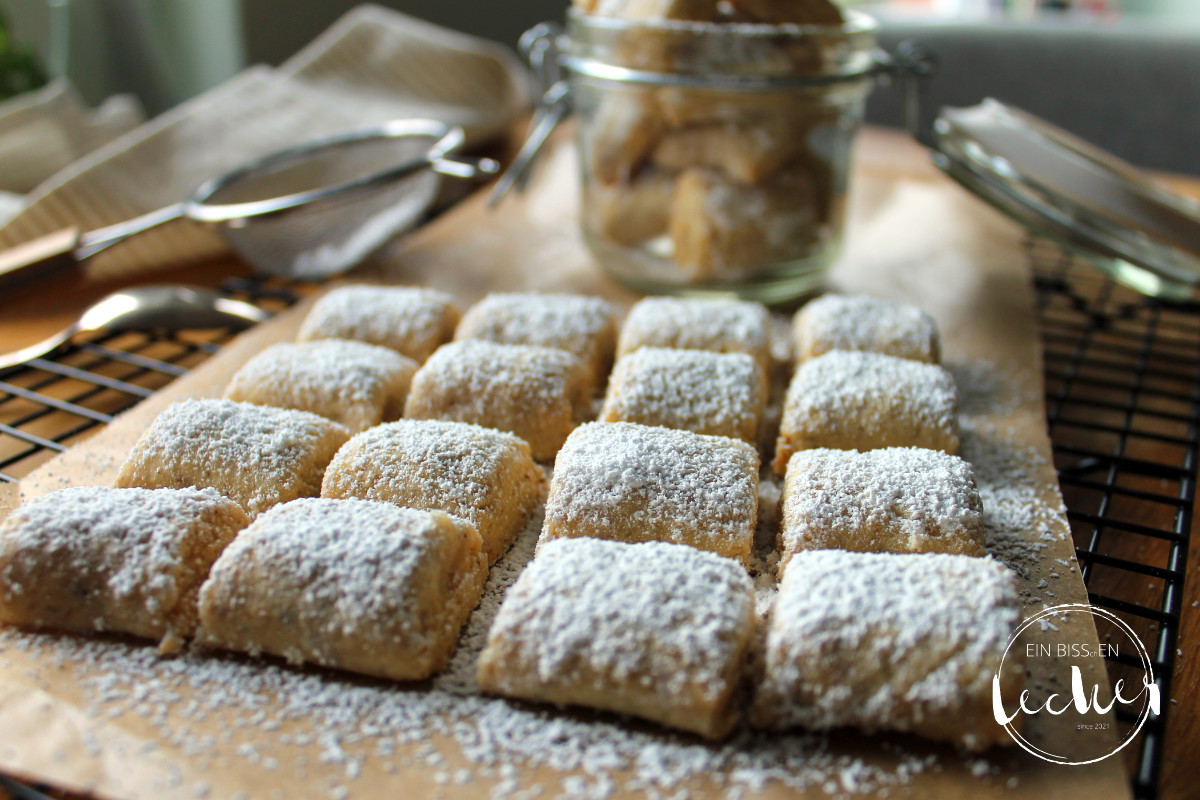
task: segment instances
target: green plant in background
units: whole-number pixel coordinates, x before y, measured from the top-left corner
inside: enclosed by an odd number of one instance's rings
[[[0,8],[0,101],[42,86],[47,82],[47,76],[31,47],[13,42],[7,16]]]

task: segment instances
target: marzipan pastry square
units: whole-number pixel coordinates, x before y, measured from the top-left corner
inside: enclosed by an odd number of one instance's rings
[[[490,631],[487,645],[479,660],[478,683],[484,691],[527,700],[584,706],[633,715],[714,739],[726,735],[736,721],[732,702],[753,628],[754,598],[752,581],[736,562],[688,547],[658,542],[628,544],[585,538],[552,541],[543,546],[507,594]]]
[[[210,487],[241,504],[252,517],[276,504],[299,498],[319,495],[325,467],[351,434],[346,427],[309,412],[214,399],[192,399],[175,403],[162,412],[136,442],[120,470],[115,484],[120,487],[165,488]]]
[[[451,296],[443,292],[429,288],[356,285],[334,289],[317,300],[303,322],[298,335],[299,342],[333,338],[360,341],[390,348],[419,363],[423,362],[442,344],[449,341],[460,318],[460,313]]]
[[[604,422],[627,422],[685,430],[700,434],[732,437],[756,444],[766,396],[765,379],[757,362],[748,354],[644,347],[622,358],[614,370],[601,416]]]
[[[513,433],[528,441],[535,461],[551,461],[573,428],[590,415],[594,385],[588,368],[571,353],[556,348],[505,344],[469,339],[448,344],[438,350],[415,375],[405,409],[405,417],[415,419],[437,419],[470,423]]]
[[[992,717],[992,683],[1010,640],[1022,617],[1012,572],[993,559],[945,554],[898,555],[817,550],[798,553],[787,566],[768,625],[764,674],[756,692],[751,721],[757,727],[777,730],[798,727],[820,730],[845,727],[908,732],[978,751],[1013,739]],[[1005,669],[1001,697],[1013,702],[1020,691],[1021,668]],[[1008,659],[1021,654],[1010,649]]]
[[[880,354],[834,350],[801,364],[792,378],[786,395],[774,464],[775,471],[782,475],[793,452],[814,448],[852,449],[861,451],[889,447],[921,447],[957,454],[960,444],[957,416],[957,387],[951,374],[942,367]]]
[[[250,520],[242,507],[211,489],[160,489],[81,487],[52,492],[15,509],[0,526],[0,622],[22,626],[81,632],[114,631],[159,640],[161,653],[173,652],[194,634],[197,623],[197,594],[214,560]]]
[[[872,352],[934,364],[940,362],[940,346],[937,325],[930,315],[913,305],[883,301],[864,296],[827,294],[803,307],[794,317],[793,337],[797,361],[809,360],[832,350]]]
[[[442,511],[469,521],[479,531],[489,563],[494,562],[510,545],[543,495],[544,474],[532,459],[527,442],[512,434],[459,422],[427,420],[403,420],[374,427],[353,437],[337,454],[327,470],[321,495],[328,498],[356,498],[389,502],[400,506]]]
[[[471,524],[441,512],[410,509],[364,500],[307,498],[277,506],[254,521],[218,559],[200,593],[201,641],[212,647],[281,656],[294,664],[309,663],[398,680],[422,680],[442,669],[453,651],[461,628],[480,598],[488,567],[479,534]]]
[[[559,454],[552,476],[540,546],[557,537],[590,537],[626,542],[661,541],[686,544],[749,564],[757,520],[759,457],[756,449],[742,440],[619,422],[586,424],[575,430]]]
[[[352,433],[401,417],[413,376],[418,366],[414,361],[388,348],[349,340],[328,339],[295,344],[281,343],[268,348],[250,360],[235,374],[224,395],[230,400],[311,412],[345,425]]]
[[[863,452],[831,449],[804,450],[793,455],[788,465],[782,496],[782,521],[778,541],[781,571],[798,551],[830,548],[863,552],[919,553],[938,552],[985,556],[983,509],[971,466],[961,458],[938,451],[919,448],[886,448]]]

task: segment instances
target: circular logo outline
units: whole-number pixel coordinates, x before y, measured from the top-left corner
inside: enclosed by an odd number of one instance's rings
[[[1002,656],[996,675],[1000,674],[1010,650],[1021,634],[1034,623],[1058,612],[1077,610],[1097,615],[1114,623],[1136,644],[1139,657],[1149,678],[1149,685],[1155,686],[1153,665],[1145,646],[1127,623],[1108,610],[1083,603],[1069,603],[1045,608],[1022,623],[1013,634]],[[1040,749],[1029,742],[1014,729],[1011,722],[1006,722],[1003,726],[1017,745],[1030,754],[1047,762],[1062,765],[1078,766],[1096,763],[1117,754],[1137,737],[1151,712],[1151,703],[1147,699],[1136,723],[1122,742],[1113,750],[1105,755],[1085,761],[1072,761]]]

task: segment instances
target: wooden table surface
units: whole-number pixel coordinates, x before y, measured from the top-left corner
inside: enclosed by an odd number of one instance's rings
[[[1194,645],[1200,632],[1200,547],[1192,547],[1187,568],[1188,581],[1183,604],[1184,612],[1177,645],[1180,650],[1175,668],[1160,794],[1164,800],[1181,800],[1198,796],[1195,773],[1200,763],[1200,691],[1200,659]],[[118,284],[89,285],[34,285],[0,299],[0,350],[17,349],[55,332],[74,320],[84,307],[115,288]],[[925,156],[907,137],[884,131],[868,131],[864,134],[872,146],[858,150],[871,159],[874,169],[895,167],[897,174],[927,173],[931,180],[942,180]],[[183,282],[214,287],[232,275],[246,275],[248,268],[235,260],[230,259],[161,272],[154,276],[155,282]],[[1184,193],[1200,198],[1200,180],[1163,175],[1165,181]],[[1097,582],[1090,587],[1093,591],[1106,592],[1105,584]],[[145,278],[133,278],[126,285],[144,282]],[[9,797],[0,788],[0,800]]]

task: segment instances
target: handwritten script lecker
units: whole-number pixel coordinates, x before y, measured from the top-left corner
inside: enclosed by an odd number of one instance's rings
[[[1107,713],[1117,702],[1127,706],[1138,700],[1144,693],[1148,692],[1148,702],[1152,713],[1158,715],[1160,710],[1160,700],[1159,687],[1143,675],[1142,685],[1137,693],[1127,698],[1122,694],[1124,680],[1120,679],[1115,682],[1112,700],[1105,706],[1099,699],[1099,686],[1093,685],[1090,697],[1085,690],[1079,666],[1071,666],[1071,693],[1057,709],[1052,705],[1059,697],[1059,693],[1052,693],[1041,706],[1029,707],[1027,703],[1029,696],[1028,689],[1021,692],[1018,709],[1009,716],[1003,707],[999,674],[993,677],[993,712],[996,722],[1001,725],[1008,725],[1022,713],[1032,715],[1044,711],[1054,716],[1061,715],[1073,707],[1082,715],[1094,709],[1099,714]]]

